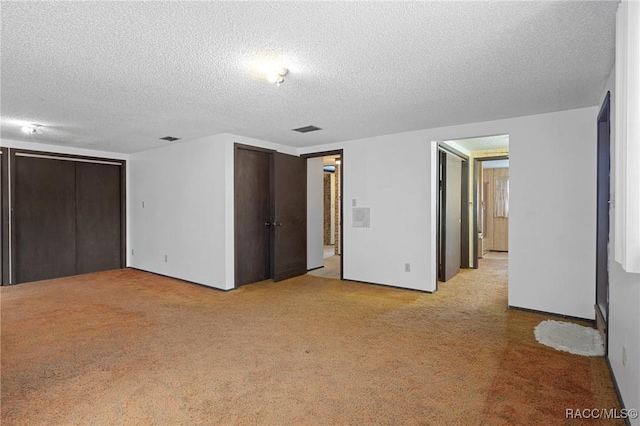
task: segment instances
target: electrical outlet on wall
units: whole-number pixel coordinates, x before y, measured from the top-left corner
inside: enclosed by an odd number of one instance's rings
[[[165,262],[168,262],[168,255],[165,254],[165,259],[164,257]]]
[[[405,263],[405,272],[410,272],[411,268],[411,267],[410,263]]]
[[[622,364],[625,368],[626,366],[627,356],[626,351],[626,347],[627,346],[623,345],[622,350]]]

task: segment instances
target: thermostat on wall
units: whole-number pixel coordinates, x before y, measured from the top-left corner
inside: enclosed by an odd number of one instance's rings
[[[353,227],[364,228],[370,228],[370,208],[366,207],[361,207],[359,208],[353,208]]]

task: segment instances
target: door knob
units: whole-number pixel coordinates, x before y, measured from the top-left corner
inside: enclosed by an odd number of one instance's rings
[[[266,227],[271,226],[271,223],[269,222],[265,222],[265,226],[268,226]]]

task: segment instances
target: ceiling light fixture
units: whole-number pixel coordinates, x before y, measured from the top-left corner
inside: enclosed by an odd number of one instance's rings
[[[22,127],[22,132],[26,134],[32,134],[36,133],[37,129],[36,126],[30,125],[26,125]]]
[[[287,68],[283,67],[275,70],[271,72],[267,75],[267,78],[269,82],[276,84],[276,86],[279,86],[284,83],[284,76],[288,74],[289,70]]]

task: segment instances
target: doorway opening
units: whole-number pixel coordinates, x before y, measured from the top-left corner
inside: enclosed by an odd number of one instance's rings
[[[502,156],[488,158],[479,158],[475,160],[475,167],[477,171],[477,195],[478,203],[476,211],[477,215],[475,222],[477,241],[477,256],[475,260],[476,265],[479,259],[508,259],[509,246],[508,242],[509,228],[509,159]]]
[[[437,247],[438,280],[444,282],[457,274],[460,269],[481,267],[483,259],[504,260],[504,266],[506,270],[509,248],[508,242],[509,216],[509,135],[500,135],[443,141],[439,143],[438,166]]]
[[[595,307],[597,328],[600,332],[605,343],[605,353],[608,353],[608,335],[609,301],[608,256],[609,232],[610,228],[609,217],[610,195],[610,93],[608,91],[597,118],[597,228],[596,251],[596,302]]]
[[[343,243],[342,220],[343,155],[342,150],[307,155],[307,204],[308,218],[307,251],[308,255],[307,268],[310,275],[326,278],[337,279],[343,279]]]
[[[439,185],[438,190],[437,229],[437,242],[438,246],[437,255],[437,276],[439,281],[445,282],[458,274],[461,268],[469,267],[468,262],[468,222],[467,218],[468,212],[465,208],[468,198],[468,175],[469,157],[464,153],[442,142],[438,149],[438,177]]]
[[[1,199],[0,213],[0,285],[9,285],[9,270],[10,265],[9,252],[9,245],[10,237],[8,223],[9,225],[8,215],[9,211],[8,188],[8,159],[9,155],[8,150],[0,149],[0,201]]]

